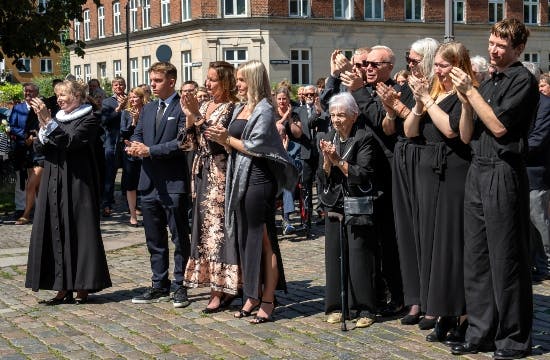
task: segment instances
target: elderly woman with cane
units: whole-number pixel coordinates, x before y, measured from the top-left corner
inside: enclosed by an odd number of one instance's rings
[[[325,258],[326,274],[325,311],[328,315],[327,322],[332,323],[342,322],[344,331],[346,318],[356,319],[356,327],[368,327],[375,322],[376,293],[375,289],[376,257],[378,245],[378,239],[374,221],[374,200],[378,187],[374,178],[376,157],[380,155],[380,148],[370,131],[356,123],[359,110],[354,98],[348,93],[341,93],[331,98],[328,106],[333,128],[320,142],[320,154],[318,174],[321,186],[320,197],[329,215],[325,221]]]

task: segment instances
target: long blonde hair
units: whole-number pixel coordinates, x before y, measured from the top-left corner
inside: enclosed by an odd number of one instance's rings
[[[468,51],[462,43],[453,41],[441,44],[435,54],[441,56],[444,60],[448,62],[453,66],[459,68],[469,75],[472,81],[473,86],[477,87],[479,84],[472,69],[470,58]],[[438,77],[434,77],[433,85],[430,94],[433,99],[437,98],[437,96],[446,91],[443,84],[439,81]]]
[[[261,100],[265,98],[270,104],[272,103],[271,90],[266,68],[262,62],[257,60],[251,60],[240,65],[238,69],[242,74],[246,82],[248,88],[247,93],[247,107],[251,112]]]

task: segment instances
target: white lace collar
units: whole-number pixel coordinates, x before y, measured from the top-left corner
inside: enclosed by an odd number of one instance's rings
[[[70,113],[66,114],[64,110],[60,110],[56,115],[56,120],[63,123],[72,121],[85,115],[86,115],[92,111],[92,106],[88,104],[84,104],[82,105],[81,105]]]

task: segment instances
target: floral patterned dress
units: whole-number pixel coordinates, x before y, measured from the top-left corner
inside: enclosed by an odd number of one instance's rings
[[[191,253],[184,274],[184,285],[188,287],[209,287],[213,290],[230,294],[237,294],[240,282],[240,273],[237,247],[235,239],[226,239],[224,229],[224,211],[226,176],[227,154],[223,146],[207,140],[203,135],[205,128],[221,123],[226,128],[231,119],[234,108],[234,103],[220,103],[202,125],[180,133],[180,145],[183,150],[195,150],[194,160],[191,172],[192,180],[193,217],[191,243]],[[205,116],[211,101],[201,104],[200,113]]]

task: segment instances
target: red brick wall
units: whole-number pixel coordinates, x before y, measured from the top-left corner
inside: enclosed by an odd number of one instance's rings
[[[405,17],[404,4],[403,0],[385,0],[384,11],[385,19],[389,21],[403,21]]]
[[[469,0],[465,2],[466,22],[468,23],[488,23],[488,0]]]

